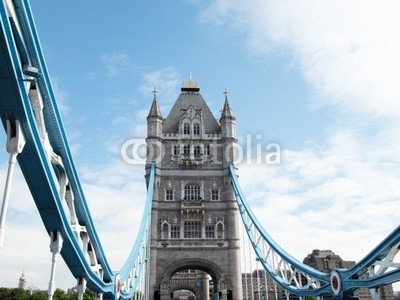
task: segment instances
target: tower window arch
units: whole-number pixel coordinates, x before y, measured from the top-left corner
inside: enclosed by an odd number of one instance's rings
[[[168,222],[163,222],[161,228],[161,238],[164,239],[168,239],[169,237],[169,226]]]
[[[224,224],[222,222],[218,222],[215,227],[216,231],[216,237],[219,239],[223,239],[224,237]]]
[[[199,200],[201,199],[200,192],[200,186],[196,183],[189,183],[185,185],[184,190],[184,199],[189,200]]]

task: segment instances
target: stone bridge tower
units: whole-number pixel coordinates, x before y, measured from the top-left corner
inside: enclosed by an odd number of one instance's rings
[[[242,288],[240,264],[240,248],[237,206],[231,186],[228,165],[234,158],[236,138],[235,129],[235,117],[230,106],[227,92],[225,92],[225,100],[219,121],[215,118],[201,95],[199,86],[190,78],[182,84],[181,92],[167,118],[163,118],[159,107],[156,90],[154,94],[154,99],[147,118],[147,159],[146,174],[149,175],[149,165],[152,160],[156,162],[156,177],[152,211],[150,254],[150,277],[149,282],[150,298],[164,300],[171,299],[174,291],[179,286],[188,288],[196,295],[196,299],[208,300],[210,295],[215,299],[242,299]],[[187,281],[180,284],[178,278],[185,278],[184,274],[194,270],[204,274],[208,280]]]

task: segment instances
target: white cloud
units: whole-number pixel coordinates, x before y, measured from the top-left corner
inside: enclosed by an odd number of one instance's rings
[[[119,75],[121,71],[121,69],[127,67],[125,66],[130,66],[130,63],[128,55],[123,53],[113,53],[111,54],[104,54],[101,58],[106,67],[106,70],[105,75],[108,77],[115,77]]]
[[[90,210],[103,247],[111,265],[114,270],[119,270],[125,260],[128,256],[136,238],[138,229],[142,218],[144,205],[146,198],[146,184],[144,176],[145,172],[144,165],[131,165],[124,163],[121,159],[95,170],[87,168],[82,170],[82,178],[84,178],[84,182],[83,186]]]
[[[95,227],[108,260],[113,270],[118,271],[122,266],[128,256],[135,241],[140,223],[146,196],[146,185],[144,175],[144,165],[135,166],[129,165],[120,160],[104,166],[86,168],[82,167],[80,175],[85,195]],[[0,258],[2,286],[16,287],[20,276],[25,270],[28,286],[35,286],[41,289],[47,289],[51,266],[51,254],[49,248],[49,239],[36,207],[21,172],[17,166],[13,181],[7,218],[5,239]],[[65,289],[75,286],[76,282],[60,256],[57,262],[57,271],[56,286]],[[4,182],[6,166],[2,165],[0,171],[0,182]]]
[[[330,127],[325,141],[320,141],[316,144],[307,143],[297,151],[283,150],[281,160],[282,164],[278,166],[249,166],[244,164],[238,169],[244,190],[265,227],[284,249],[301,259],[314,248],[330,248],[345,259],[354,260],[360,259],[397,226],[399,222],[391,212],[399,210],[398,190],[400,174],[398,170],[400,145],[399,140],[400,127],[397,120],[400,113],[400,102],[398,98],[398,79],[400,75],[400,61],[397,56],[400,50],[400,20],[396,13],[400,7],[397,1],[302,1],[256,0],[249,3],[236,0],[215,0],[201,15],[203,21],[230,28],[231,33],[244,38],[251,53],[255,55],[270,57],[276,55],[285,57],[289,65],[296,65],[300,69],[314,96],[313,106],[319,109],[333,106],[338,121]]]
[[[143,79],[144,83],[139,87],[139,89],[143,95],[150,95],[151,91],[153,91],[156,86],[159,92],[158,97],[159,101],[162,103],[173,101],[177,98],[177,91],[179,91],[180,81],[180,76],[177,72],[173,67],[167,67],[165,68],[149,72],[143,75]]]
[[[396,13],[400,7],[397,1],[339,1],[267,1],[257,0],[250,3],[235,0],[216,0],[203,15],[203,20],[211,21],[217,24],[229,26],[234,30],[245,36],[250,49],[256,54],[279,53],[289,56],[299,66],[305,77],[316,93],[323,97],[327,103],[336,105],[347,112],[394,118],[400,113],[400,105],[397,96],[399,89],[397,79],[400,75],[400,62],[397,57],[400,49],[400,20]]]
[[[0,250],[0,277],[2,280],[2,286],[7,287],[17,287],[19,276],[25,271],[28,286],[34,286],[43,289],[47,289],[51,267],[51,253],[49,249],[50,239],[47,234],[29,190],[21,173],[18,166],[16,166],[9,200],[9,205],[6,216],[4,245]],[[75,280],[60,256],[57,261],[56,278],[57,284],[64,289],[70,288],[76,284]],[[5,182],[7,166],[2,164],[0,170],[1,183]],[[2,184],[1,191],[5,188]]]
[[[277,166],[262,165],[258,166],[243,164],[239,166],[239,180],[252,208],[267,231],[288,252],[301,260],[313,249],[324,248],[331,249],[347,260],[359,260],[365,255],[398,225],[398,218],[391,212],[400,210],[397,191],[400,184],[400,175],[398,169],[398,160],[388,161],[387,159],[392,150],[383,144],[367,144],[352,131],[346,130],[335,133],[323,148],[310,146],[300,151],[286,151],[282,154],[281,165]],[[350,246],[352,240],[357,240],[357,245]],[[381,164],[382,160],[387,161],[383,169]]]

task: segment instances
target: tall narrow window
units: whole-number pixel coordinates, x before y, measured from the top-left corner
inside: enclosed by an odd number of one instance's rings
[[[179,145],[174,145],[173,148],[173,155],[179,155],[180,154],[180,150]]]
[[[200,125],[196,123],[193,125],[193,134],[196,135],[200,135]]]
[[[206,144],[204,147],[204,154],[207,155],[211,155],[211,148],[209,144]]]
[[[216,237],[219,239],[223,239],[224,237],[224,227],[222,223],[218,223],[216,226],[216,234],[217,232]]]
[[[169,231],[169,225],[166,223],[165,222],[162,226],[162,230],[161,235],[162,233],[162,239],[168,239]]]
[[[193,183],[190,183],[185,185],[184,196],[185,198],[183,199],[188,200],[199,200],[201,199],[200,194],[200,186],[197,184]]]
[[[180,237],[180,226],[178,225],[171,225],[170,228],[171,239],[179,239]]]
[[[220,200],[219,199],[219,190],[215,189],[211,191],[211,200],[216,201]]]
[[[183,154],[187,155],[190,154],[190,145],[187,145],[187,144],[183,146]]]
[[[184,223],[184,238],[193,239],[197,238],[201,238],[201,221],[187,221],[185,222]]]
[[[201,149],[200,145],[195,145],[194,148],[194,155],[200,155],[201,153]]]
[[[184,129],[183,132],[185,134],[190,134],[190,124],[188,123],[184,123],[183,128]]]
[[[215,238],[215,232],[214,227],[216,226],[212,225],[207,225],[205,229],[205,232],[206,238]]]
[[[173,190],[168,189],[167,191],[166,189],[165,196],[165,200],[169,201],[173,201],[174,196],[173,195]]]

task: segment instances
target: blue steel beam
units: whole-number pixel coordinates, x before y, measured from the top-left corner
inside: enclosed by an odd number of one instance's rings
[[[330,293],[330,279],[329,274],[316,270],[300,262],[291,256],[272,239],[258,221],[247,202],[238,182],[235,172],[234,166],[231,162],[230,167],[229,165],[232,185],[237,201],[240,214],[258,261],[262,264],[264,268],[273,279],[279,285],[285,290],[301,297],[310,296],[318,296]]]
[[[265,269],[278,284],[285,290],[301,297],[312,296],[332,295],[341,298],[359,288],[369,288],[374,297],[377,297],[375,291],[381,286],[395,282],[400,281],[400,262],[395,261],[400,245],[400,227],[397,228],[364,258],[350,269],[334,269],[329,273],[323,273],[308,266],[298,261],[287,253],[270,237],[254,215],[249,206],[239,185],[235,171],[234,165],[230,163],[230,173],[232,181],[232,186],[236,196],[240,214],[258,260],[261,262]]]
[[[38,68],[40,75],[36,80],[42,96],[44,104],[43,112],[46,123],[46,129],[49,137],[50,143],[54,151],[63,158],[64,167],[67,174],[71,188],[75,193],[75,204],[80,225],[86,226],[92,245],[96,250],[97,258],[103,268],[105,281],[111,281],[114,276],[106,259],[91,218],[80,183],[67,140],[53,90],[51,84],[50,78],[41,48],[29,2],[28,0],[22,1],[14,1],[14,5],[20,8],[16,10],[19,22],[22,26],[22,30],[24,34],[23,38],[25,39],[28,53],[32,63],[32,66]]]
[[[155,163],[152,163],[150,169],[150,173],[148,185],[148,191],[141,224],[137,235],[138,237],[131,252],[119,273],[122,284],[121,291],[121,296],[125,299],[131,299],[134,295],[134,294],[140,290],[141,278],[146,278],[149,258],[148,247],[149,247],[151,219],[152,203],[154,191],[155,173]]]
[[[60,253],[75,278],[84,278],[88,286],[92,291],[103,294],[103,299],[119,299],[121,286],[127,295],[133,294],[132,288],[138,286],[137,279],[132,279],[129,286],[122,284],[121,279],[125,280],[132,272],[129,268],[136,268],[133,262],[139,261],[135,256],[145,257],[138,243],[147,247],[146,240],[142,238],[147,234],[151,204],[146,204],[146,211],[137,241],[121,271],[113,272],[108,263],[96,232],[80,183],[72,157],[53,91],[28,0],[1,0],[0,5],[1,30],[0,35],[0,116],[5,128],[7,120],[14,124],[16,120],[20,123],[26,142],[24,149],[17,157],[19,164],[44,224],[46,230],[50,236],[60,231],[63,242]],[[152,165],[149,181],[147,202],[152,199],[155,169]],[[64,201],[68,203],[69,211],[63,208]]]
[[[75,277],[83,277],[88,278],[88,286],[95,291],[103,291],[110,294],[114,292],[114,274],[110,269],[102,251],[98,246],[97,237],[94,232],[90,233],[93,246],[97,251],[99,261],[104,270],[104,281],[94,275],[75,238],[64,212],[58,192],[58,183],[49,160],[48,154],[43,147],[42,140],[37,127],[35,116],[31,107],[29,92],[34,83],[41,89],[45,110],[46,129],[50,129],[49,136],[50,143],[54,150],[68,159],[64,159],[66,171],[69,175],[71,186],[76,185],[75,190],[78,196],[75,202],[83,207],[82,212],[87,214],[80,218],[80,224],[91,228],[92,221],[82,200],[80,188],[63,130],[46,68],[37,38],[32,17],[28,3],[21,1],[2,1],[0,5],[1,21],[1,39],[0,100],[0,114],[4,126],[7,120],[19,120],[27,143],[18,158],[19,164],[26,180],[48,233],[60,231],[64,239],[64,243],[61,254]],[[40,71],[36,78],[24,75],[24,67],[26,63]],[[10,7],[15,5],[15,10],[11,11]],[[21,26],[16,31],[16,24]]]

